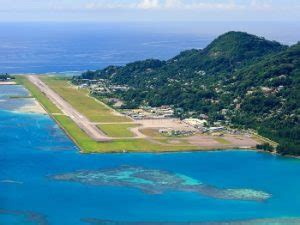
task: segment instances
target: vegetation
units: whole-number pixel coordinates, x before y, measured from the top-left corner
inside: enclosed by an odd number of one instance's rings
[[[113,140],[108,142],[97,142],[92,139],[84,132],[67,116],[63,115],[61,111],[33,84],[24,76],[17,76],[16,79],[17,82],[25,87],[30,91],[32,96],[36,98],[43,106],[49,114],[69,136],[77,145],[83,153],[109,152],[132,151],[146,151],[156,151],[160,152],[161,151],[193,150],[197,150],[200,148],[189,144],[180,145],[172,144],[165,145],[158,142],[146,140],[147,139],[125,139],[127,138]],[[56,88],[66,85],[67,80],[62,79],[52,78],[43,78],[44,81],[47,80],[47,82],[53,84],[54,82],[57,87]],[[110,134],[116,134],[117,130],[121,127],[115,124],[114,128],[110,127],[105,130],[108,131],[109,129]],[[71,89],[78,92],[77,96],[84,96],[89,98],[84,91],[75,89]],[[115,115],[111,115],[113,119]],[[79,97],[79,98],[81,102],[81,97]],[[125,129],[124,125],[122,129]]]
[[[269,143],[265,143],[263,144],[257,145],[256,148],[259,149],[266,151],[268,151],[272,152],[274,150],[273,145],[272,147]]]
[[[172,105],[176,110],[176,114],[181,117],[198,116],[202,114],[208,115],[210,122],[219,120],[237,127],[256,129],[258,133],[279,143],[277,149],[278,153],[300,155],[300,43],[290,47],[284,46],[277,42],[271,41],[242,32],[229,32],[219,37],[203,50],[188,50],[169,60],[163,61],[151,59],[132,63],[122,66],[110,66],[102,70],[84,72],[80,77],[74,77],[72,81],[76,84],[80,83],[82,79],[105,79],[114,84],[127,85],[131,89],[123,91],[116,91],[114,95],[125,102],[125,108],[133,108],[143,105],[157,106],[166,105]]]
[[[140,132],[145,135],[149,137],[159,138],[164,137],[165,137],[164,135],[160,133],[158,129],[152,128],[142,128],[144,129],[140,129]]]
[[[4,74],[0,74],[0,81],[5,81],[11,79],[15,79],[15,77],[10,75],[6,73]]]
[[[77,110],[88,118],[91,122],[127,122],[131,120],[126,117],[115,115],[112,109],[100,102],[95,102],[95,99],[88,96],[88,92],[84,89],[77,89],[73,86],[66,80],[59,78],[47,77],[43,77],[42,80],[67,101]]]
[[[217,137],[213,139],[217,140],[216,141],[222,144],[226,145],[231,144],[228,140],[225,139],[220,137]]]
[[[61,112],[46,96],[33,84],[25,77],[23,76],[16,76],[16,81],[30,91],[31,95],[38,100],[49,114],[56,113],[61,113]]]
[[[128,129],[139,126],[136,124],[100,124],[102,125],[97,125],[104,133],[110,137],[134,137],[134,134]]]
[[[64,115],[55,115],[54,117],[66,132],[74,141],[81,149],[82,153],[94,153],[98,152],[100,153],[109,152],[132,151],[140,152],[155,151],[159,152],[164,151],[188,150],[199,149],[199,147],[193,146],[188,144],[182,145],[178,145],[174,144],[166,145],[155,143],[145,139],[118,139],[110,141],[104,142],[98,142],[93,140],[84,132],[68,117]]]

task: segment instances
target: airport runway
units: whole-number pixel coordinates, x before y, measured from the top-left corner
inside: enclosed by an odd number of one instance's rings
[[[42,81],[40,80],[38,76],[33,75],[29,75],[31,76],[28,76],[29,82],[30,81],[39,88],[41,92],[42,92],[60,109],[63,113],[74,121],[80,128],[81,129],[94,140],[99,141],[107,141],[111,140],[111,138],[104,134],[101,130],[97,128],[95,124],[91,123],[85,116],[80,113],[75,109],[66,101]]]

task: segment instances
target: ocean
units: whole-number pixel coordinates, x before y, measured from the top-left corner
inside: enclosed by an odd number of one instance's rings
[[[235,150],[208,152],[157,153],[89,154],[81,154],[76,146],[47,114],[26,113],[21,109],[34,103],[26,98],[14,99],[9,96],[29,96],[28,91],[21,87],[0,85],[0,225],[139,225],[185,225],[190,224],[227,225],[278,224],[283,225],[300,224],[300,159],[287,158],[260,152]],[[112,63],[125,63],[132,60],[154,57],[168,58],[187,48],[205,47],[217,34],[212,33],[205,36],[189,31],[189,35],[169,31],[159,32],[153,29],[142,32],[141,28],[134,26],[127,28],[122,27],[118,30],[109,27],[99,29],[92,24],[78,30],[75,25],[68,27],[62,25],[28,24],[24,27],[20,24],[2,25],[8,32],[0,32],[1,54],[0,66],[1,70],[13,73],[45,73],[56,72],[64,74],[70,74],[87,69],[96,69]]]
[[[235,224],[265,224],[299,224],[300,220],[300,182],[299,178],[300,168],[300,160],[251,151],[239,151],[235,150],[210,152],[159,153],[81,154],[79,150],[47,114],[23,113],[17,110],[29,102],[11,102],[9,109],[2,102],[14,101],[9,96],[13,87],[18,95],[29,95],[21,86],[0,86],[0,225],[80,225],[117,224],[186,225],[190,222],[196,222],[200,225],[215,221],[214,225]],[[242,194],[242,199],[237,199],[234,196]],[[250,199],[243,198],[250,195]],[[197,190],[190,188],[195,186]],[[234,190],[240,190],[237,194]]]
[[[247,22],[240,23],[234,22],[216,22],[166,23],[152,23],[147,23],[0,23],[0,73],[49,73],[58,72],[66,74],[77,74],[88,69],[92,70],[104,68],[109,65],[123,65],[129,62],[151,58],[166,60],[175,56],[180,52],[185,50],[194,48],[198,49],[206,47],[212,40],[223,33],[233,30],[238,31],[244,31],[289,45],[293,44],[300,40],[300,25],[296,23],[266,22],[253,23]]]

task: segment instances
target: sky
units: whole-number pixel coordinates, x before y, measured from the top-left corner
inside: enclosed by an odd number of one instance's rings
[[[149,21],[153,21],[157,22],[162,21],[295,21],[300,21],[300,0],[0,0],[0,21],[94,21],[109,22],[132,21],[136,22]]]

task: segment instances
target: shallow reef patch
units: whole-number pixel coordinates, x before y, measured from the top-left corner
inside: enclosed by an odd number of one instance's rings
[[[209,222],[146,222],[148,221],[140,222],[128,222],[116,221],[104,220],[89,218],[84,219],[80,220],[90,225],[299,225],[300,223],[300,218],[275,218],[257,219],[249,220],[231,221]]]
[[[13,224],[32,225],[49,225],[49,224],[45,216],[39,213],[27,211],[9,210],[4,209],[0,209],[0,221],[4,223],[6,225]]]
[[[200,181],[191,177],[181,174],[168,172],[168,171],[153,169],[147,169],[142,167],[122,166],[117,168],[96,170],[86,170],[54,175],[50,177],[55,180],[62,181],[76,182],[88,185],[105,186],[116,186],[136,188],[141,190],[146,193],[153,194],[161,194],[167,191],[178,191],[193,192],[215,198],[237,200],[262,201],[269,199],[272,195],[265,192],[252,189],[223,189],[210,185],[204,184]]]
[[[19,113],[30,113],[43,114],[47,113],[45,111],[37,101],[33,98],[29,98],[30,94],[27,89],[26,90],[23,86],[17,85],[1,85],[0,88],[0,110],[4,110],[11,111]]]

